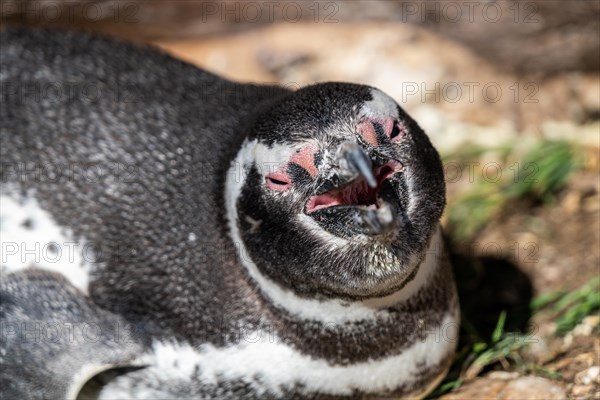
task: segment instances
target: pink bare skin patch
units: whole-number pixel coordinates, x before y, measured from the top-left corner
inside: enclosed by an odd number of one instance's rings
[[[297,150],[290,158],[288,162],[280,166],[275,172],[269,173],[266,177],[266,184],[271,189],[280,192],[284,192],[290,189],[293,185],[292,181],[287,172],[289,164],[292,163],[296,164],[304,169],[309,173],[312,178],[316,177],[318,170],[315,164],[315,155],[319,148],[316,143],[311,143]]]
[[[315,178],[318,172],[317,167],[315,164],[315,160],[314,158],[319,149],[318,145],[315,143],[310,143],[297,150],[290,158],[289,162],[294,163],[305,169],[309,173],[311,177]]]
[[[366,119],[358,125],[360,134],[364,141],[373,146],[378,146],[379,144],[376,128],[376,124],[381,126],[385,135],[394,143],[401,140],[405,133],[405,128],[402,126],[393,118],[379,119],[374,118],[370,119]]]
[[[366,143],[370,144],[373,146],[377,146],[378,142],[375,130],[373,125],[370,120],[365,120],[358,125],[359,130],[360,134]]]

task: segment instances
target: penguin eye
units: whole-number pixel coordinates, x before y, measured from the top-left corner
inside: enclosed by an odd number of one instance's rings
[[[290,179],[282,173],[270,173],[266,178],[266,183],[268,187],[276,191],[280,191],[281,192],[290,189],[292,185]]]

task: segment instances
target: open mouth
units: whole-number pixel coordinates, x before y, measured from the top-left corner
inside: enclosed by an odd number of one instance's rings
[[[306,212],[309,214],[322,209],[338,206],[361,206],[365,208],[375,209],[379,208],[378,199],[383,183],[388,179],[397,173],[401,172],[403,168],[402,164],[396,161],[391,161],[374,169],[372,174],[375,176],[377,183],[376,187],[372,187],[362,178],[353,181],[348,184],[318,195],[312,196],[308,201],[306,205]]]

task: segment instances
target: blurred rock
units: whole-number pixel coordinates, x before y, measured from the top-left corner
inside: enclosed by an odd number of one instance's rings
[[[595,387],[595,386],[590,384],[588,385],[574,385],[571,389],[571,396],[576,399],[592,399],[591,395],[593,394]],[[597,396],[594,398],[598,398]]]
[[[582,201],[582,193],[575,191],[569,191],[564,197],[561,202],[561,206],[565,209],[566,212],[573,213],[577,212],[580,209]]]
[[[508,400],[521,400],[525,399],[532,400],[563,400],[566,398],[566,394],[563,388],[559,384],[544,378],[533,376],[526,376],[509,382],[504,389],[500,398]]]
[[[575,382],[585,385],[596,384],[600,384],[600,366],[593,366],[577,374],[575,378]]]
[[[532,335],[528,340],[529,345],[522,350],[522,354],[523,358],[529,362],[537,364],[542,365],[549,361],[553,359],[557,356],[558,352],[549,345],[547,339],[539,335]]]
[[[509,400],[563,400],[567,398],[564,388],[559,384],[551,380],[535,376],[524,376],[513,380],[499,379],[492,378],[493,374],[489,374],[472,382],[465,384],[456,391],[441,397],[442,400],[486,399]]]
[[[600,211],[600,196],[596,195],[594,195],[586,198],[583,203],[583,210],[588,213],[595,213],[599,211]]]
[[[463,384],[459,389],[440,397],[440,400],[454,400],[494,398],[494,399],[498,399],[501,397],[498,397],[506,385],[506,381],[502,380],[492,379],[486,377],[482,377],[469,383]]]
[[[411,20],[424,25],[443,35],[454,38],[466,44],[479,54],[503,70],[508,70],[522,74],[553,74],[566,71],[598,71],[600,67],[600,1],[582,1],[570,2],[566,7],[564,2],[543,0],[526,1],[504,0],[489,2],[473,2],[470,8],[463,4],[460,8],[460,19],[449,3],[419,0],[420,15],[411,16]],[[426,14],[428,10],[433,11],[428,19]]]
[[[495,380],[503,380],[505,381],[515,379],[519,377],[519,373],[518,372],[498,371],[491,371],[487,376],[487,378]]]
[[[578,324],[572,331],[574,336],[590,336],[594,330],[600,323],[600,317],[596,315],[591,315],[584,318],[581,323]]]

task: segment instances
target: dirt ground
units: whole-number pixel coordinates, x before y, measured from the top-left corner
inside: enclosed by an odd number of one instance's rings
[[[493,370],[464,384],[460,389],[441,398],[444,399],[600,399],[600,380],[597,375],[600,358],[600,339],[597,334],[600,320],[597,316],[589,317],[563,338],[556,334],[555,316],[550,313],[528,314],[520,321],[523,305],[528,304],[534,296],[555,291],[573,291],[599,275],[600,255],[600,208],[598,174],[583,173],[572,176],[572,182],[559,196],[557,203],[551,206],[530,205],[525,202],[511,209],[489,223],[475,239],[457,244],[454,250],[483,261],[484,272],[476,287],[461,291],[461,303],[484,332],[491,332],[499,311],[508,309],[507,327],[525,332],[533,343],[525,352],[525,360],[561,376],[552,378],[537,377],[538,381],[526,381],[522,386],[513,383],[526,378],[517,372],[501,374]],[[501,272],[492,270],[498,265],[497,258],[504,261]],[[454,266],[460,280],[462,264],[456,262]],[[511,366],[507,366],[506,371],[519,370]],[[477,303],[477,307],[470,307],[471,302]],[[499,364],[495,369],[504,370]],[[490,262],[487,256],[496,259]]]

